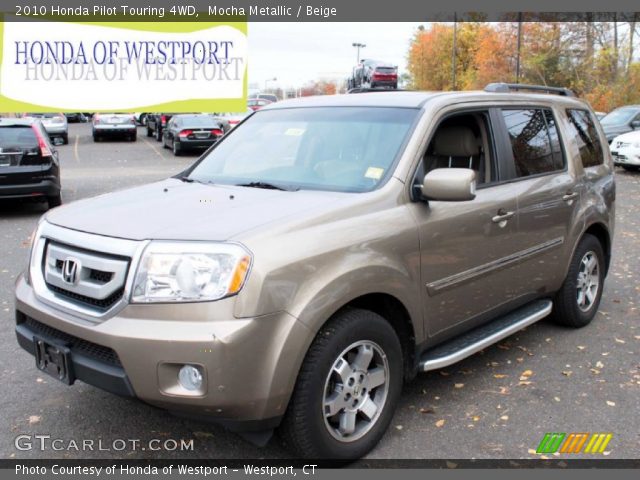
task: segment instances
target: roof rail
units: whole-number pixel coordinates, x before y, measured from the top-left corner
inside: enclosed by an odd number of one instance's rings
[[[517,91],[526,90],[536,92],[540,92],[560,95],[570,97],[576,97],[575,93],[570,89],[559,87],[550,87],[542,85],[519,84],[509,83],[489,83],[483,90],[487,92],[498,93],[508,93],[512,91]]]

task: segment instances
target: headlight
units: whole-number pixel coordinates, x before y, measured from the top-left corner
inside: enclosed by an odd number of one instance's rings
[[[24,277],[28,285],[31,285],[31,272],[32,268],[35,268],[34,263],[34,248],[36,239],[40,237],[40,233],[39,231],[42,223],[44,222],[46,215],[42,215],[39,219],[36,227],[28,238],[27,241],[29,250],[28,257],[28,264],[25,272]]]
[[[243,285],[251,264],[251,256],[241,245],[222,243],[183,242],[172,242],[154,241],[149,244],[144,252],[135,276],[131,299],[132,303],[209,301],[216,300],[238,293]]]

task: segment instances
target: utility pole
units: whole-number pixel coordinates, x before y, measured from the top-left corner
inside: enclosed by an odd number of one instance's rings
[[[518,17],[517,42],[517,47],[516,70],[516,76],[515,83],[518,84],[520,79],[520,66],[521,46],[522,24],[522,12],[518,12]]]
[[[366,47],[366,44],[355,42],[351,45],[357,49],[357,60],[356,64],[359,64],[360,62],[360,49]]]
[[[456,52],[457,44],[456,46],[457,40],[457,13],[454,12],[454,25],[453,36],[452,59],[452,90],[456,90]]]

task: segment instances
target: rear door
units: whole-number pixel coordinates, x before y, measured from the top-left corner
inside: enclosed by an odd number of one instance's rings
[[[550,293],[559,286],[558,282],[566,265],[566,260],[571,253],[571,229],[579,220],[579,209],[582,186],[577,180],[577,174],[572,163],[568,162],[561,136],[558,119],[562,119],[562,111],[543,106],[503,107],[500,117],[504,123],[509,149],[509,169],[508,176],[517,193],[518,215],[517,219],[518,229],[514,242],[520,258],[518,272],[522,279],[523,295],[532,298]]]

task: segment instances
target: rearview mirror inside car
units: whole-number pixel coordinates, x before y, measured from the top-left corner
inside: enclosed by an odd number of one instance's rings
[[[474,170],[463,168],[439,168],[431,171],[425,175],[421,190],[422,195],[425,199],[444,201],[466,201],[475,199],[476,181],[476,175]]]

